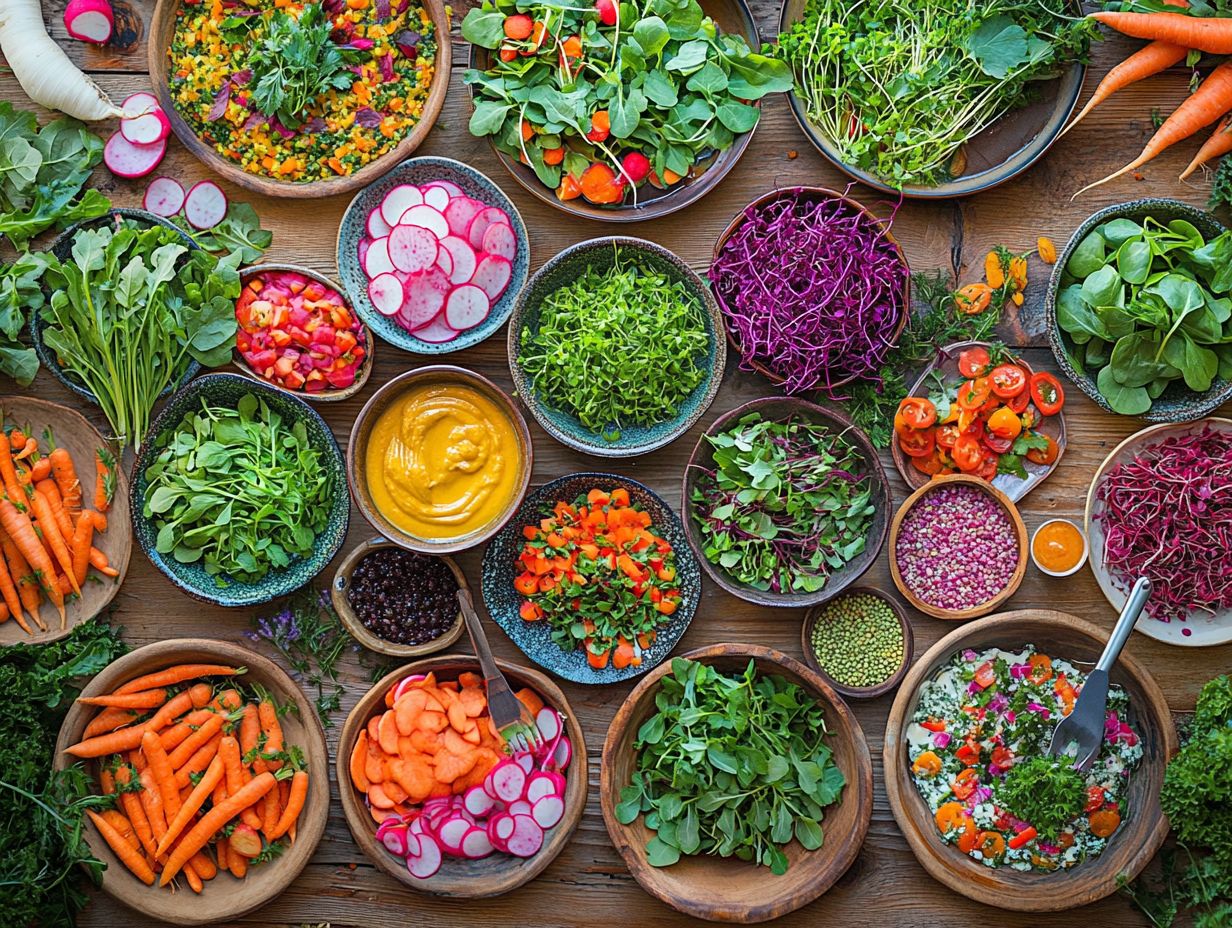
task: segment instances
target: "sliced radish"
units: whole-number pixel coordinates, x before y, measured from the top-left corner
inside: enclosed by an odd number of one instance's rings
[[[501,223],[509,225],[509,218],[504,211],[496,207],[486,207],[474,216],[467,230],[467,238],[471,245],[478,250],[482,247],[483,238],[489,226]]]
[[[469,282],[474,275],[478,262],[478,255],[465,239],[456,235],[450,235],[440,240],[441,250],[449,252],[452,262],[452,268],[449,274],[451,283],[458,284]]]
[[[490,839],[495,843],[499,842],[503,844],[513,834],[515,826],[513,816],[507,813],[500,813],[489,820],[487,829]]]
[[[161,107],[139,116],[122,118],[120,124],[120,132],[129,141],[137,145],[150,145],[165,140],[170,134],[172,128],[169,120]]]
[[[406,298],[402,282],[391,273],[382,273],[371,280],[368,285],[367,292],[369,299],[378,312],[385,316],[394,316],[398,314]]]
[[[443,180],[435,180],[424,186],[436,186],[445,189],[451,198],[464,196],[464,192],[461,187],[451,181]]]
[[[412,831],[414,822],[408,829],[405,836],[406,840],[407,851],[403,856],[407,857],[416,856],[420,856],[422,852],[422,847],[420,841],[420,837],[422,831],[418,832]]]
[[[437,239],[442,239],[450,234],[448,223],[442,213],[438,210],[425,204],[412,206],[403,213],[399,221],[398,225],[417,226],[422,227],[432,232]]]
[[[468,859],[480,859],[487,856],[493,852],[494,847],[485,829],[473,827],[464,835],[461,845],[462,856]]]
[[[455,287],[448,295],[445,306],[445,321],[452,327],[461,331],[474,327],[486,319],[490,311],[491,303],[486,293],[478,287],[470,283]]]
[[[369,214],[366,225],[366,229],[369,236],[374,239],[383,237],[388,235],[391,230],[391,226],[385,222],[379,208],[375,208]]]
[[[418,272],[432,267],[436,262],[438,250],[438,238],[428,229],[413,225],[398,225],[389,233],[388,246],[390,258],[396,269],[409,273]]]
[[[434,183],[425,186],[421,188],[424,196],[424,204],[432,207],[443,213],[451,199],[451,195],[447,189],[438,184]]]
[[[447,277],[451,277],[454,267],[454,260],[451,252],[442,247],[438,247],[438,251],[436,261],[436,265],[445,273]]]
[[[143,207],[148,211],[162,217],[170,217],[178,214],[184,203],[185,197],[185,191],[181,184],[174,179],[166,176],[159,176],[150,182],[143,199]]]
[[[506,842],[509,852],[516,856],[526,858],[533,856],[541,849],[544,838],[543,830],[530,815],[517,815],[513,817],[514,830]]]
[[[134,145],[117,130],[108,140],[104,148],[103,159],[106,166],[117,177],[132,179],[143,177],[152,172],[164,157],[167,146],[166,140],[147,146]]]
[[[438,316],[429,324],[414,330],[411,334],[416,338],[426,343],[433,344],[442,344],[447,343],[457,338],[459,331],[449,327],[442,317]]]
[[[550,742],[559,737],[563,727],[563,721],[560,713],[550,707],[544,707],[536,715],[536,726],[544,739]]]
[[[388,818],[382,825],[384,832],[378,829],[377,837],[390,852],[403,857],[407,856],[408,850],[408,826],[404,823]]]
[[[513,760],[507,759],[502,761],[494,767],[491,773],[494,791],[499,799],[508,803],[515,802],[523,796],[527,777],[526,772]]]
[[[524,815],[530,815],[532,808],[531,804],[524,799],[519,799],[509,804],[508,813],[513,816]]]
[[[534,758],[529,752],[520,752],[514,756],[515,763],[516,761],[529,776],[534,770]]]
[[[404,212],[411,207],[423,203],[422,191],[415,185],[401,184],[395,187],[386,194],[380,205],[380,212],[385,223],[392,228],[396,225]]]
[[[195,184],[187,193],[184,204],[184,215],[190,224],[199,230],[208,230],[219,224],[226,216],[228,206],[226,196],[218,185],[211,181],[206,180]]]
[[[366,256],[372,244],[372,240],[366,236],[361,238],[357,245],[357,256],[361,268],[365,266]]]
[[[155,110],[160,108],[157,98],[149,92],[137,92],[127,97],[122,103],[120,108],[124,114],[124,118],[132,118]]]
[[[431,322],[441,311],[444,307],[449,286],[447,278],[439,268],[433,267],[411,275],[402,287],[404,294],[403,301],[398,315],[399,323],[410,332]],[[451,328],[445,320],[440,320],[446,327]]]
[[[63,19],[66,30],[72,38],[91,43],[104,44],[110,39],[113,31],[114,17],[110,3],[105,0],[70,0],[65,9]]]
[[[389,254],[388,247],[388,236],[373,241],[364,258],[364,269],[367,276],[371,279],[381,274],[394,272],[395,268]]]
[[[512,276],[512,263],[503,257],[489,254],[481,257],[471,278],[470,282],[485,292],[491,301],[496,301],[502,295],[508,286]]]
[[[563,795],[565,782],[563,777],[558,774],[543,772],[535,772],[529,779],[526,791],[526,798],[532,805],[539,799],[549,795]]]
[[[563,817],[565,807],[563,797],[556,795],[550,795],[541,798],[533,804],[532,817],[541,828],[546,830],[555,826]]]
[[[420,856],[407,858],[408,871],[414,876],[421,879],[427,879],[439,871],[442,861],[442,854],[440,846],[435,839],[428,835],[421,835],[420,840]]]
[[[488,253],[502,257],[512,262],[516,256],[517,248],[517,239],[510,225],[503,223],[494,223],[489,225],[483,236],[481,250]]]
[[[570,763],[572,756],[572,748],[571,743],[568,737],[564,735],[561,739],[553,755],[553,762],[557,770],[564,770]]]
[[[467,811],[476,816],[485,816],[491,813],[496,801],[479,787],[472,787],[463,795],[463,804]]]
[[[462,842],[466,834],[472,827],[471,823],[460,817],[449,819],[442,824],[438,831],[441,847],[446,852],[455,856],[461,856],[462,850]]]
[[[482,202],[465,196],[460,196],[450,200],[444,212],[450,231],[454,235],[466,238],[468,229],[474,217],[486,208]]]

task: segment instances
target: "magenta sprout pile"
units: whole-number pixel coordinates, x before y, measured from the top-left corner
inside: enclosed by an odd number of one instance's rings
[[[882,223],[846,201],[793,189],[762,205],[746,208],[743,221],[725,242],[709,272],[714,292],[742,356],[741,369],[752,370],[755,361],[783,379],[785,391],[792,394],[821,389],[833,395],[835,386],[854,378],[877,380],[902,314],[909,270]]]
[[[924,603],[947,610],[971,609],[989,601],[1008,586],[1019,562],[1019,548],[1014,525],[1000,504],[986,493],[971,485],[941,486],[925,494],[905,516],[900,526],[894,554],[899,572],[906,587]]]
[[[1171,621],[1232,608],[1232,433],[1214,430],[1208,425],[1200,432],[1170,437],[1145,447],[1134,458],[1111,469],[1096,490],[1104,509],[1094,515],[1104,534],[1103,553],[1105,566],[1116,585],[1127,590],[1138,576],[1148,577],[1154,585],[1146,611],[1156,619]]]

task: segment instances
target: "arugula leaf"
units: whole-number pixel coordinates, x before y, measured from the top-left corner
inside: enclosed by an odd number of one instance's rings
[[[237,254],[240,266],[256,263],[272,243],[273,233],[261,227],[259,216],[249,203],[231,203],[224,218],[217,226],[205,231],[195,229],[181,217],[174,217],[173,221],[207,252]]]

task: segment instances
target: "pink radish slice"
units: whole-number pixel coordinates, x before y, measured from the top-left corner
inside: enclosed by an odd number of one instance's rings
[[[490,819],[487,828],[488,834],[493,843],[506,841],[513,833],[515,825],[512,815],[502,812]]]
[[[408,843],[410,837],[417,837],[425,833],[426,829],[425,823],[423,817],[419,816],[412,821],[408,826]]]
[[[404,823],[398,822],[385,830],[383,834],[378,832],[378,837],[389,852],[403,857],[407,856],[408,848],[408,826]],[[387,819],[382,825],[387,824],[393,820]]]
[[[434,180],[424,187],[435,186],[440,187],[446,190],[450,197],[459,197],[464,196],[464,192],[461,187],[451,181],[443,180]]]
[[[394,690],[394,698],[395,702],[415,683],[425,680],[427,676],[420,674],[413,674],[405,677],[399,681]]]
[[[438,317],[428,325],[414,330],[411,334],[419,340],[429,344],[444,344],[454,340],[461,333],[447,325],[442,318]]]
[[[534,758],[529,752],[521,752],[515,755],[514,760],[528,775],[532,773],[534,769]]]
[[[149,92],[137,92],[125,98],[120,107],[124,114],[124,118],[132,118],[155,110],[160,108],[157,98]]]
[[[467,238],[471,245],[477,250],[481,249],[483,238],[489,226],[493,224],[503,223],[509,226],[509,220],[504,211],[494,207],[486,207],[474,216],[467,230]]]
[[[367,253],[370,248],[372,243],[371,239],[364,237],[357,243],[357,255],[360,266],[364,267]]]
[[[530,815],[532,808],[531,804],[524,799],[520,799],[510,803],[507,812],[512,816],[525,815]]]
[[[556,779],[559,775],[542,772],[535,772],[529,779],[526,791],[526,800],[532,804],[547,795],[563,795],[563,777],[558,784]]]
[[[464,196],[460,196],[450,200],[444,212],[451,233],[466,240],[468,229],[474,217],[485,209],[485,205],[480,201]]]
[[[508,803],[515,802],[523,796],[527,777],[526,772],[513,760],[505,759],[494,767],[491,773],[494,791],[499,799]]]
[[[148,145],[157,143],[165,139],[170,135],[171,125],[169,120],[163,111],[159,108],[151,112],[134,117],[125,117],[120,120],[120,132],[128,141],[138,145]]]
[[[399,221],[398,225],[418,226],[429,230],[438,240],[450,235],[447,221],[440,211],[425,204],[412,206],[403,213]]]
[[[486,294],[491,301],[496,301],[504,292],[508,286],[512,276],[512,267],[511,262],[504,258],[496,255],[482,255],[471,278],[470,283],[476,286]]]
[[[391,261],[397,269],[405,272],[412,273],[430,268],[436,261],[438,250],[438,239],[427,229],[412,225],[399,225],[389,233],[388,248]]]
[[[143,207],[148,211],[163,217],[170,217],[176,215],[182,207],[185,199],[185,190],[175,179],[163,175],[152,180],[147,188],[143,201]]]
[[[364,269],[366,274],[370,279],[382,274],[394,272],[395,268],[389,254],[388,247],[388,236],[373,241],[365,256],[364,263]]]
[[[415,833],[409,826],[405,836],[407,848],[406,853],[402,856],[409,857],[416,856],[421,856],[422,848],[420,841],[420,835],[423,832]]]
[[[472,828],[471,824],[464,819],[458,817],[449,819],[442,824],[438,831],[441,846],[444,851],[455,856],[460,856],[462,852],[461,844],[467,832]]]
[[[413,185],[401,184],[389,191],[382,200],[380,207],[380,212],[385,223],[390,227],[397,225],[403,213],[412,206],[422,204],[423,200],[422,193],[419,188]]]
[[[472,787],[466,791],[463,797],[464,807],[472,814],[476,816],[487,816],[492,810],[496,801],[479,787]]]
[[[564,770],[570,763],[572,756],[572,747],[569,738],[566,736],[561,738],[552,758],[557,770]]]
[[[399,313],[406,297],[402,283],[392,273],[383,273],[370,280],[367,289],[367,294],[374,307],[384,316],[394,316]]]
[[[436,265],[445,273],[447,277],[451,277],[454,267],[454,261],[451,252],[442,247],[438,247],[436,261]]]
[[[511,227],[504,223],[494,223],[489,225],[483,236],[481,250],[488,253],[502,257],[512,262],[516,256],[517,248],[517,239]]]
[[[492,843],[485,830],[473,826],[464,836],[461,845],[462,856],[468,859],[479,859],[487,856],[493,852],[494,848]]]
[[[216,226],[225,218],[228,208],[226,196],[217,184],[209,180],[196,183],[187,193],[184,204],[184,216],[192,226],[201,230],[207,230]]]
[[[403,286],[404,298],[398,315],[399,323],[409,331],[416,329],[429,323],[440,313],[444,306],[449,287],[447,278],[438,268],[432,267],[411,275]]]
[[[104,44],[111,38],[114,22],[114,15],[108,0],[70,0],[65,9],[63,19],[66,30],[71,37],[78,40],[97,44]]]
[[[408,857],[407,862],[408,870],[412,876],[422,879],[426,879],[434,875],[440,868],[442,861],[442,854],[440,846],[435,839],[427,835],[422,835],[420,839],[420,854],[416,857]]]
[[[452,198],[448,190],[438,184],[432,183],[421,188],[424,196],[424,204],[432,207],[443,213],[443,212]]]
[[[562,820],[565,808],[563,798],[556,795],[548,795],[535,802],[532,809],[532,817],[541,828],[546,830],[553,827]]]
[[[536,714],[536,725],[544,739],[552,741],[559,737],[563,727],[561,715],[554,708],[545,707]]]
[[[544,838],[543,830],[530,815],[515,815],[513,819],[514,823],[514,830],[506,842],[509,852],[516,856],[526,858],[533,856],[541,849]]]
[[[474,250],[465,239],[456,235],[450,235],[440,240],[441,250],[449,252],[452,262],[452,269],[449,275],[451,284],[459,284],[469,282],[474,275],[478,262],[478,258]]]
[[[391,226],[385,222],[379,208],[372,210],[369,214],[366,225],[366,229],[369,236],[374,239],[383,237],[388,235],[391,230]]]
[[[452,327],[461,331],[474,327],[484,321],[489,314],[491,303],[484,291],[471,284],[465,284],[454,288],[448,295],[445,306],[445,321]]]
[[[490,771],[481,785],[483,792],[493,799],[495,805],[503,805],[496,793],[493,785],[491,772]]]
[[[165,154],[167,146],[166,140],[147,146],[138,146],[129,141],[117,130],[108,140],[104,147],[103,160],[108,169],[117,177],[132,179],[143,177],[150,173],[158,166]]]

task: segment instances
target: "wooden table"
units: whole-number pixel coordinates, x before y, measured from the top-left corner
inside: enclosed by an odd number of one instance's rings
[[[410,891],[379,873],[352,843],[335,795],[326,836],[306,870],[278,901],[242,920],[243,925],[329,924],[375,928],[398,924],[579,926],[682,925],[688,920],[641,892],[610,844],[599,812],[597,756],[609,723],[631,686],[592,688],[562,684],[583,721],[592,753],[590,804],[571,845],[538,880],[507,897],[473,903],[438,899]],[[1187,93],[1188,73],[1178,69],[1114,96],[1025,175],[994,190],[962,201],[901,205],[893,228],[915,270],[947,269],[966,282],[981,276],[983,255],[997,243],[1025,252],[1044,234],[1061,246],[1081,220],[1100,207],[1141,196],[1176,196],[1201,205],[1207,188],[1175,181],[1198,142],[1178,145],[1139,174],[1108,184],[1071,204],[1071,192],[1129,160],[1150,136],[1152,108],[1169,112]],[[872,750],[878,783],[872,825],[860,857],[838,884],[818,901],[780,921],[782,925],[919,926],[934,924],[1029,926],[1075,924],[1104,928],[1147,924],[1119,895],[1079,911],[1049,916],[1013,914],[975,905],[931,880],[911,855],[891,816],[881,784],[881,741],[891,696],[852,705]],[[778,184],[817,183],[842,189],[846,180],[808,146],[783,99],[770,99],[749,150],[724,183],[684,213],[623,229],[661,243],[703,269],[719,231],[745,203]],[[468,136],[469,95],[461,80],[467,50],[455,32],[455,66],[444,112],[420,153],[452,156],[484,170],[512,196],[530,227],[535,268],[568,244],[614,231],[612,227],[568,217],[530,198],[506,175],[486,144]],[[243,642],[251,611],[205,607],[183,596],[136,552],[113,618],[133,646],[177,636],[210,636]],[[661,451],[630,461],[608,462],[571,453],[534,426],[536,483],[582,469],[613,470],[645,482],[678,505],[682,467],[702,430],[720,414],[771,389],[760,377],[740,372],[733,357],[717,400],[693,431]],[[1071,442],[1059,469],[1021,507],[1029,529],[1053,515],[1080,519],[1089,480],[1108,450],[1143,423],[1103,412],[1072,387],[1066,412]],[[149,86],[144,35],[154,0],[115,0],[120,49],[88,47],[67,38],[62,23],[63,0],[44,4],[54,37],[116,99]],[[252,202],[275,236],[269,259],[299,262],[333,275],[335,231],[348,199],[297,201],[254,198],[223,183],[229,196]],[[724,640],[766,644],[799,657],[801,612],[753,607],[708,585],[681,651]],[[1128,649],[1154,673],[1174,710],[1191,709],[1202,682],[1232,666],[1232,645],[1202,650],[1172,648],[1135,634]],[[1060,582],[1031,569],[1007,608],[1048,607],[1066,610],[1110,628],[1115,616],[1088,571]],[[1057,370],[1043,336],[1043,298],[1047,269],[1032,258],[1026,306],[1007,316],[1001,336],[1038,368]],[[361,404],[379,384],[424,360],[382,344],[374,377],[360,396],[339,405],[320,407],[342,443]],[[447,357],[510,387],[502,332],[476,347]],[[140,928],[153,924],[99,893],[78,922],[85,927]],[[208,176],[204,168],[173,141],[161,171],[188,183]],[[119,181],[100,168],[95,180],[117,205],[139,205],[144,184]],[[1087,89],[1133,45],[1114,40],[1097,45]],[[946,623],[913,614],[918,654],[951,629]],[[349,657],[345,710],[367,690],[371,672]],[[768,0],[752,3],[764,37],[775,34],[779,7]],[[51,378],[42,373],[30,392],[81,406]],[[30,108],[10,73],[0,74],[0,98]],[[498,657],[525,660],[495,625],[488,627]],[[354,512],[347,548],[376,533]],[[891,589],[884,554],[865,580]],[[480,551],[459,558],[473,585],[478,584]],[[896,505],[907,491],[886,455]],[[855,195],[877,205],[877,195],[857,188]]]

